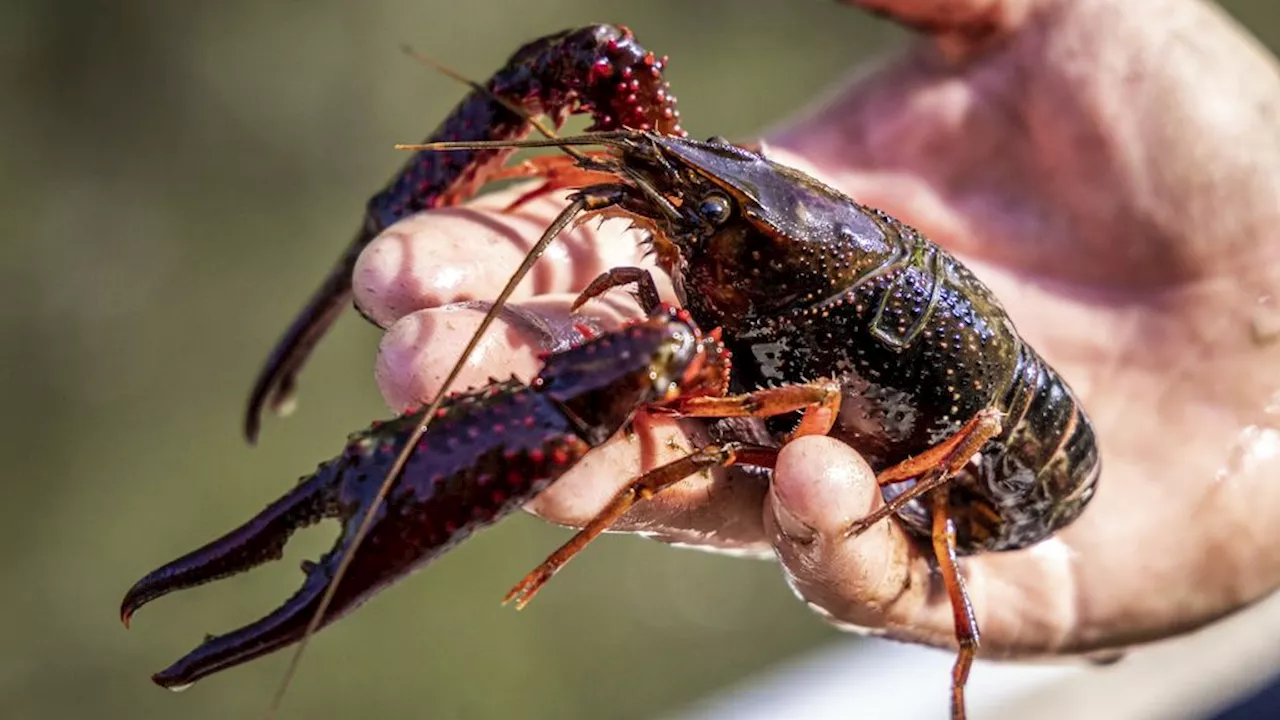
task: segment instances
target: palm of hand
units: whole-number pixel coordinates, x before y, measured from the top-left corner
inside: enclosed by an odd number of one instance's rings
[[[1206,9],[1187,3],[1138,34],[1130,32],[1142,9],[1080,3],[1071,10],[1029,18],[1013,40],[995,49],[970,48],[949,60],[930,48],[864,82],[840,100],[782,135],[777,145],[802,157],[832,146],[850,148],[836,163],[815,167],[859,200],[907,218],[962,257],[1001,297],[1024,335],[1069,379],[1097,425],[1103,456],[1103,484],[1088,513],[1060,536],[1069,553],[1019,553],[971,560],[978,605],[984,588],[1029,610],[1019,614],[1003,603],[984,626],[992,640],[1044,622],[1044,606],[1058,606],[1063,618],[1053,635],[999,648],[1004,653],[1093,648],[1147,639],[1207,621],[1275,587],[1278,568],[1265,566],[1264,523],[1275,518],[1276,493],[1266,483],[1280,468],[1280,457],[1240,459],[1259,438],[1247,426],[1280,423],[1274,415],[1277,353],[1257,315],[1280,279],[1280,249],[1265,245],[1261,225],[1277,219],[1275,146],[1259,108],[1280,101],[1274,68],[1233,36],[1203,33]],[[1246,66],[1257,82],[1243,103],[1240,88],[1216,84]],[[1202,45],[1203,54],[1168,54],[1179,43]]]
[[[813,172],[862,201],[906,220],[959,255],[1002,299],[1023,335],[1069,380],[1097,425],[1104,469],[1100,490],[1087,513],[1056,540],[1032,550],[971,558],[966,567],[988,654],[1011,655],[1112,648],[1202,624],[1268,592],[1280,581],[1280,562],[1268,550],[1268,534],[1280,518],[1279,457],[1241,454],[1242,428],[1267,422],[1279,349],[1251,325],[1260,298],[1280,288],[1280,249],[1265,243],[1266,231],[1280,220],[1274,189],[1280,186],[1280,153],[1268,119],[1280,109],[1280,82],[1271,63],[1197,2],[1047,2],[1007,3],[1008,35],[945,37],[860,82],[833,103],[775,137],[770,151],[782,161]],[[836,531],[876,502],[865,466],[850,450],[826,438],[805,438],[784,450],[771,493],[718,479],[694,479],[627,517],[627,527],[708,546],[757,547],[770,540],[799,591],[839,621],[882,628],[898,637],[950,645],[951,622],[946,600],[931,594],[928,564],[895,526],[844,543]],[[634,449],[615,442],[536,501],[534,510],[554,520],[580,524],[641,464]],[[426,395],[452,355],[423,350],[422,317],[406,316],[384,340],[379,379],[393,406]],[[419,276],[406,291],[402,268],[377,270],[377,257],[419,232],[395,229],[371,248],[357,290],[361,307],[389,324],[442,299],[440,290]],[[570,273],[540,280],[541,290],[578,288],[599,270],[628,262],[606,254],[626,242],[589,239],[560,260]],[[778,496],[815,536],[799,543],[778,527]],[[431,321],[435,348],[461,344],[469,328]],[[537,309],[554,314],[564,309],[565,299],[545,299]],[[537,221],[514,234],[537,236]],[[1226,88],[1221,78],[1248,79]]]

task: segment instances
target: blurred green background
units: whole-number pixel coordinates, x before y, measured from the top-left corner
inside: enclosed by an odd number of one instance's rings
[[[564,0],[531,4],[520,14],[502,2],[46,2],[11,0],[0,5],[0,228],[3,233],[3,443],[7,480],[0,525],[4,613],[0,613],[0,715],[7,717],[251,717],[260,714],[284,668],[284,653],[220,675],[179,696],[162,692],[146,679],[211,633],[257,618],[297,589],[297,561],[328,548],[334,526],[308,531],[290,546],[285,562],[148,606],[128,633],[116,621],[121,594],[143,573],[241,522],[338,449],[346,433],[385,413],[370,373],[378,332],[349,313],[303,375],[301,412],[266,426],[261,448],[248,449],[238,431],[246,391],[267,350],[354,230],[368,197],[404,159],[390,144],[421,139],[463,94],[461,87],[404,57],[396,48],[406,41],[474,78],[486,77],[520,44],[546,32],[597,21],[629,23],[648,47],[673,58],[669,76],[692,134],[747,137],[799,108],[859,63],[893,50],[906,36],[880,21],[830,3],[727,0],[640,2]],[[522,614],[498,606],[500,595],[567,535],[523,515],[483,534],[326,632],[313,644],[285,706],[285,717],[646,717],[671,709],[780,659],[839,637],[792,597],[772,564],[670,549],[631,537],[604,538]],[[1238,0],[1225,6],[1273,48],[1280,44],[1280,8],[1268,0]]]

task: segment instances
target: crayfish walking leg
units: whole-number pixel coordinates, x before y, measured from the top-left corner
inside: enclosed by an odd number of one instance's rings
[[[980,642],[979,629],[963,578],[958,569],[957,546],[955,523],[951,515],[948,495],[945,490],[937,490],[930,495],[932,522],[932,544],[935,556],[946,587],[953,614],[956,638],[959,648],[952,672],[951,695],[951,713],[953,720],[964,720],[966,715],[964,692],[970,669]]]
[[[916,478],[916,484],[871,513],[851,524],[844,534],[846,538],[856,537],[879,521],[902,510],[909,503],[927,495],[930,507],[932,549],[952,608],[958,652],[952,673],[951,694],[951,712],[953,720],[965,720],[964,690],[980,639],[978,624],[963,578],[959,571],[956,529],[947,485],[988,441],[1000,434],[1003,428],[999,411],[989,408],[980,412],[952,436],[921,454],[878,473],[877,484],[882,487]]]
[[[645,473],[622,489],[585,527],[514,587],[504,598],[504,602],[516,601],[516,608],[523,608],[556,572],[637,503],[651,498],[667,488],[694,474],[710,468],[749,465],[773,469],[779,449],[735,442],[702,447],[689,455]],[[806,384],[764,389],[740,396],[693,398],[675,403],[673,409],[676,415],[686,417],[770,417],[803,409],[804,415],[800,424],[788,440],[804,435],[825,435],[834,423],[839,411],[841,392],[839,384],[830,380]]]

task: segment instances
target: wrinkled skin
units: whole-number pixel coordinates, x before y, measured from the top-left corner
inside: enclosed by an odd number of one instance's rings
[[[897,18],[925,33],[907,52],[861,77],[831,101],[765,138],[770,153],[918,227],[957,255],[1000,296],[1024,336],[1072,383],[1097,425],[1103,454],[1102,487],[1087,513],[1057,538],[1029,550],[970,558],[964,564],[988,658],[1108,651],[1196,628],[1271,593],[1280,582],[1280,456],[1248,441],[1279,431],[1249,425],[1280,426],[1280,329],[1275,318],[1257,317],[1260,297],[1280,300],[1280,81],[1275,61],[1218,10],[1196,0],[866,0],[860,4]],[[799,593],[834,622],[940,646],[954,645],[950,607],[933,585],[927,560],[893,523],[883,523],[852,542],[839,539],[839,530],[881,503],[870,470],[849,447],[823,437],[801,439],[784,449],[771,487],[719,477],[690,479],[625,518],[625,527],[707,547],[775,552]],[[387,328],[376,370],[388,403],[397,409],[430,397],[479,318],[474,312],[436,308],[459,299],[492,298],[556,209],[555,203],[533,204],[512,217],[496,213],[510,195],[394,225],[366,251],[356,272],[357,303]],[[581,524],[629,477],[699,441],[699,428],[650,419],[638,424],[638,441],[614,440],[530,506],[556,523]],[[598,232],[579,229],[536,269],[517,302],[551,318],[563,318],[571,293],[608,267],[635,263],[635,240],[613,222]],[[528,376],[536,366],[528,336],[509,328],[493,330],[461,381],[474,384],[512,367]],[[588,307],[607,321],[636,312],[620,293]]]

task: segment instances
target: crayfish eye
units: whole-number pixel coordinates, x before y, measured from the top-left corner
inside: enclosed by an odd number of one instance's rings
[[[732,205],[729,198],[720,192],[714,192],[702,197],[697,206],[698,213],[711,224],[717,226],[721,225],[728,221],[732,213]]]
[[[718,145],[727,146],[731,144],[725,137],[721,136],[712,136],[708,138],[707,143],[713,145]]]

